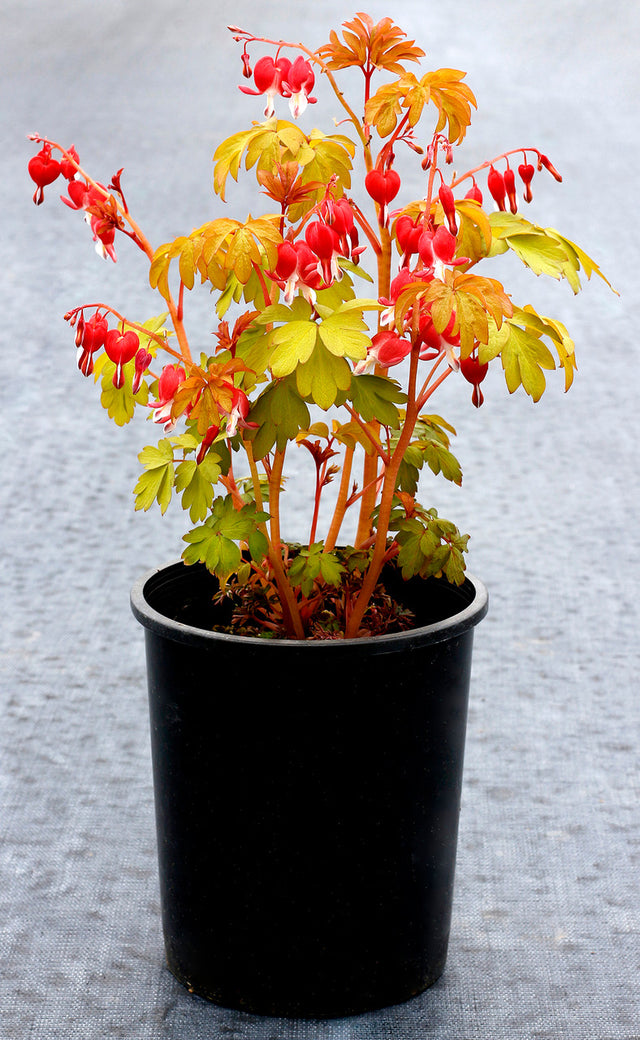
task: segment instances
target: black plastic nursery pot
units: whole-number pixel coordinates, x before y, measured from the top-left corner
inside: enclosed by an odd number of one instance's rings
[[[132,609],[145,630],[163,927],[168,967],[189,990],[222,1006],[267,1015],[322,1018],[355,1014],[405,1001],[434,983],[444,969],[450,928],[473,632],[488,606],[485,586],[469,576],[459,588],[434,579],[398,581],[393,593],[415,612],[419,627],[403,633],[358,640],[288,641],[236,636],[210,630],[217,617],[210,598],[218,585],[203,567],[176,563],[145,575],[132,590]]]

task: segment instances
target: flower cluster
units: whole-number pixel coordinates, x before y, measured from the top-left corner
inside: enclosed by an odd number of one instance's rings
[[[243,221],[222,216],[154,249],[126,204],[119,170],[106,185],[82,170],[76,150],[33,134],[39,150],[27,163],[37,206],[56,179],[66,180],[65,206],[84,214],[100,254],[116,260],[115,237],[122,234],[148,257],[150,285],[162,299],[162,314],[136,323],[102,302],[70,310],[80,372],[102,382],[101,402],[118,425],[129,421],[139,408],[164,430],[162,438],[139,455],[143,470],[135,489],[135,509],[165,508],[178,495],[194,526],[186,535],[185,562],[203,562],[222,583],[259,592],[274,612],[268,630],[301,639],[319,630],[318,619],[339,601],[340,635],[367,635],[369,610],[385,567],[395,566],[405,578],[434,575],[462,583],[468,536],[416,500],[420,479],[432,473],[460,485],[462,470],[451,450],[452,425],[425,408],[444,381],[454,376],[477,408],[484,402],[488,370],[500,362],[509,393],[521,388],[536,402],[546,389],[546,372],[560,368],[568,390],[575,374],[574,345],[563,323],[516,304],[501,282],[476,270],[508,250],[535,273],[566,280],[576,293],[581,286],[579,274],[604,276],[585,251],[554,229],[540,226],[521,215],[519,194],[531,204],[533,176],[542,170],[562,180],[547,156],[533,146],[512,148],[462,173],[452,173],[454,149],[463,143],[476,100],[461,71],[444,67],[417,75],[411,69],[425,54],[389,17],[378,21],[359,13],[317,50],[229,27],[241,50],[242,93],[266,98],[265,118],[221,142],[214,156],[214,188],[223,200],[228,180],[255,166],[257,182],[278,210]],[[289,452],[299,447],[310,454],[315,473],[307,547],[291,550],[280,534]],[[214,292],[218,323],[215,349],[193,352],[184,321],[187,296],[199,282]],[[277,99],[286,99],[294,121],[312,104],[317,72],[334,94],[333,132],[304,131],[299,124],[276,116]],[[352,104],[337,80],[342,70],[355,68],[362,74],[364,105]],[[418,198],[407,198],[403,161],[418,157]],[[327,529],[319,538],[321,500],[335,479]],[[346,516],[354,517],[353,547],[338,549]],[[362,296],[356,288],[363,281],[374,287]]]
[[[286,57],[277,52],[275,57],[263,56],[256,63],[253,73],[256,90],[243,85],[239,88],[246,94],[259,95],[266,94],[267,104],[263,114],[268,118],[275,113],[274,99],[279,95],[288,99],[291,113],[295,119],[303,113],[308,104],[315,104],[317,99],[309,95],[315,84],[315,75],[311,64],[300,55],[292,62]],[[243,54],[243,73],[248,79],[251,75],[251,68],[246,48]]]

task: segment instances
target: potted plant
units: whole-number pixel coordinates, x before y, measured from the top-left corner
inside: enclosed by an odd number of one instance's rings
[[[243,219],[221,217],[154,249],[135,219],[124,194],[121,169],[104,185],[86,172],[75,149],[34,134],[39,149],[28,163],[38,205],[53,182],[66,182],[62,201],[85,216],[99,254],[115,262],[117,240],[126,237],[149,258],[149,281],[163,299],[159,316],[137,321],[105,303],[78,305],[64,316],[74,330],[80,372],[100,384],[102,404],[118,426],[140,413],[162,428],[159,441],[141,451],[135,509],[166,508],[177,497],[190,519],[182,560],[146,575],[133,587],[132,610],[145,627],[164,933],[169,968],[189,989],[224,1005],[262,1013],[319,1016],[349,1014],[404,1000],[431,985],[443,971],[449,931],[473,629],[487,611],[486,589],[464,571],[468,536],[415,498],[423,470],[459,484],[462,470],[451,450],[452,426],[432,410],[431,398],[449,378],[480,408],[488,366],[501,363],[509,391],[542,397],[546,370],[563,369],[566,390],[575,376],[574,345],[563,323],[516,304],[502,284],[477,267],[510,250],[532,271],[580,286],[579,272],[604,277],[591,257],[561,234],[523,217],[537,175],[560,176],[547,156],[532,146],[514,148],[459,174],[453,166],[454,151],[464,139],[476,101],[460,70],[412,71],[425,53],[392,21],[358,14],[318,50],[229,27],[241,50],[242,92],[260,99],[263,116],[219,145],[214,157],[214,189],[223,200],[230,180],[253,168],[269,212]],[[315,476],[305,544],[285,544],[280,533],[288,457],[306,451]],[[194,353],[187,328],[186,301],[198,281],[214,294],[217,318],[212,349]],[[336,122],[328,131],[301,128],[318,79]],[[415,160],[421,180],[419,199],[406,198],[401,175],[407,160]],[[344,94],[339,76],[352,68],[361,76],[357,102]],[[352,546],[340,539],[346,516],[354,517]],[[322,528],[321,505],[329,500],[329,522]]]

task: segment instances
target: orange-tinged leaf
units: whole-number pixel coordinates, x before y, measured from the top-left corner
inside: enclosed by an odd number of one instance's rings
[[[375,24],[370,15],[359,12],[354,19],[343,23],[343,42],[335,31],[331,31],[329,43],[319,48],[316,53],[325,63],[328,69],[337,70],[352,66],[358,66],[366,69],[371,66],[399,74],[405,70],[402,62],[411,61],[416,62],[425,55],[423,50],[415,45],[415,41],[406,39],[406,33],[393,23],[392,19],[385,17]]]
[[[421,81],[425,88],[429,88],[431,101],[437,106],[440,114],[436,128],[437,132],[443,131],[448,122],[448,139],[453,144],[459,144],[463,139],[471,120],[471,106],[477,107],[475,96],[467,84],[461,82],[466,73],[459,70],[444,68],[426,74]]]
[[[409,110],[409,122],[412,127],[416,126],[422,114],[425,105],[429,102],[431,94],[430,87],[426,77],[419,81],[413,73],[408,73],[399,81],[398,86],[402,91],[404,96],[402,106]]]
[[[381,137],[389,136],[394,130],[397,124],[397,118],[402,110],[403,91],[399,87],[398,81],[381,86],[365,105],[365,117],[368,123],[376,127]]]

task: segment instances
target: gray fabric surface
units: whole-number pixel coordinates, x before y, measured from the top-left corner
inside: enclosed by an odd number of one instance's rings
[[[490,587],[491,612],[477,632],[452,938],[447,969],[437,986],[404,1007],[326,1023],[261,1019],[216,1008],[187,994],[162,966],[142,633],[129,613],[128,590],[140,572],[180,555],[181,515],[133,515],[131,489],[137,477],[136,451],[151,439],[144,423],[119,431],[109,423],[75,367],[73,341],[60,317],[72,305],[105,299],[144,319],[157,307],[144,283],[142,258],[120,241],[118,266],[96,259],[81,219],[65,211],[50,188],[43,212],[34,211],[26,169],[31,129],[75,143],[88,166],[104,178],[123,165],[129,201],[158,244],[220,212],[211,190],[211,156],[218,140],[259,113],[236,89],[240,62],[222,26],[229,22],[318,44],[351,10],[338,3],[257,6],[247,2],[109,0],[9,0],[0,13],[2,235],[0,241],[2,473],[2,640],[0,652],[0,1037],[4,1040],[202,1040],[215,1037],[440,1040],[631,1040],[640,1036],[637,586],[640,573],[638,546],[637,260],[639,8],[600,1],[531,4],[465,0],[453,6],[395,0],[392,14],[427,49],[430,64],[466,68],[481,105],[464,150],[470,163],[519,144],[538,144],[564,173],[564,185],[536,179],[532,219],[557,227],[593,253],[623,295],[620,301],[596,283],[575,301],[566,285],[541,281],[509,264],[514,297],[566,321],[579,344],[579,378],[567,398],[557,377],[537,407],[520,394],[510,399],[498,374],[488,380],[485,407],[476,412],[456,382],[437,405],[459,430],[457,449],[465,470],[464,492],[427,482],[423,497],[473,533],[470,567]],[[302,459],[290,487],[289,536],[299,536],[295,499],[311,482]],[[213,319],[206,293],[194,309],[206,350]],[[228,193],[234,213],[251,207],[248,179]],[[379,18],[389,9],[376,0],[367,8]]]

